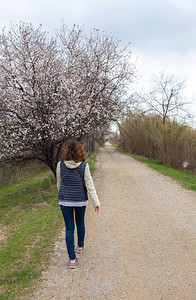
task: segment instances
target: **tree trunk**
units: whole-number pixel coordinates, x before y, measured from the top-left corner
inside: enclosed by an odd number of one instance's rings
[[[48,160],[46,163],[49,167],[53,173],[56,179],[56,167],[57,165],[54,160]]]
[[[166,132],[166,115],[163,115],[163,125],[164,129],[163,138],[163,164],[166,165],[167,163],[167,147]]]
[[[166,134],[164,130],[163,143],[163,164],[166,165],[167,165],[167,147]]]

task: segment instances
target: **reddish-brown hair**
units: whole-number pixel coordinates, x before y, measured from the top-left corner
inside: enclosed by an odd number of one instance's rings
[[[70,141],[66,146],[62,154],[61,159],[62,161],[66,161],[71,160],[77,162],[85,161],[86,157],[86,155],[85,151],[83,147],[80,143],[81,142],[75,141]]]

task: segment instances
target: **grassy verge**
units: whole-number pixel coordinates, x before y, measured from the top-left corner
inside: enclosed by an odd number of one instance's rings
[[[180,170],[165,166],[158,162],[151,160],[148,158],[141,156],[128,153],[121,148],[117,146],[114,147],[119,151],[136,159],[139,161],[144,163],[150,167],[163,174],[172,178],[181,183],[184,188],[194,191],[196,191],[196,176],[189,171],[187,170]]]
[[[45,171],[31,177],[16,184],[0,188],[0,207],[1,211],[0,220],[2,230],[1,233],[1,248],[0,253],[1,267],[1,293],[2,291],[1,299],[17,299],[18,294],[21,298],[28,287],[30,287],[33,280],[40,277],[44,265],[47,261],[51,252],[53,251],[55,238],[63,224],[62,219],[57,202],[57,191],[55,185],[55,179],[51,172]]]
[[[93,173],[95,169],[96,157],[97,154],[100,148],[97,149],[93,152],[91,154],[87,159],[86,161],[88,162],[90,169],[91,173]]]
[[[25,294],[32,291],[33,283],[37,282],[46,266],[49,258],[53,252],[56,238],[63,228],[64,224],[63,218],[58,203],[57,196],[56,181],[53,174],[49,171],[44,171],[37,174],[10,185],[0,187],[0,222],[1,226],[0,235],[0,259],[1,263],[0,278],[0,283],[1,287],[0,294],[0,299],[22,299]],[[96,156],[98,149],[87,159],[92,173],[95,167]]]
[[[29,161],[19,162],[15,163],[11,163],[3,167],[2,175],[1,173],[0,176],[0,185],[11,184],[15,184],[13,183],[19,182],[25,178],[35,175],[39,172],[50,170],[48,169],[50,168],[43,163],[37,160],[31,160]]]

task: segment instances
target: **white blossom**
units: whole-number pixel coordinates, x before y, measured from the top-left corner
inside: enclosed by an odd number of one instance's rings
[[[54,39],[49,37],[47,33],[42,31],[42,27],[34,28],[31,24],[21,23],[12,27],[6,35],[4,30],[0,36],[0,114],[1,119],[0,140],[1,144],[0,157],[1,161],[20,159],[37,158],[47,163],[54,173],[62,148],[68,139],[74,137],[80,139],[91,134],[103,126],[117,119],[125,102],[127,89],[134,77],[134,66],[130,62],[130,53],[127,48],[120,49],[118,42],[111,37],[96,30],[88,38],[79,27],[74,26],[72,30],[68,30],[64,24]]]

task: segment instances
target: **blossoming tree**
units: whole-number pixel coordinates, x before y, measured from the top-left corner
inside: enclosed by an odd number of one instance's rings
[[[127,47],[122,49],[119,46],[119,42],[97,29],[87,37],[79,27],[75,26],[70,31],[64,24],[53,38],[42,30],[42,26],[35,28],[30,24],[22,23],[11,27],[10,32],[3,31],[0,37],[0,138],[1,145],[0,154],[0,162],[35,159],[39,159],[48,165],[54,174],[59,157],[66,141],[71,138],[76,138],[80,140],[103,126],[117,119],[127,98],[128,87],[134,78],[135,66],[130,61],[130,52]]]

